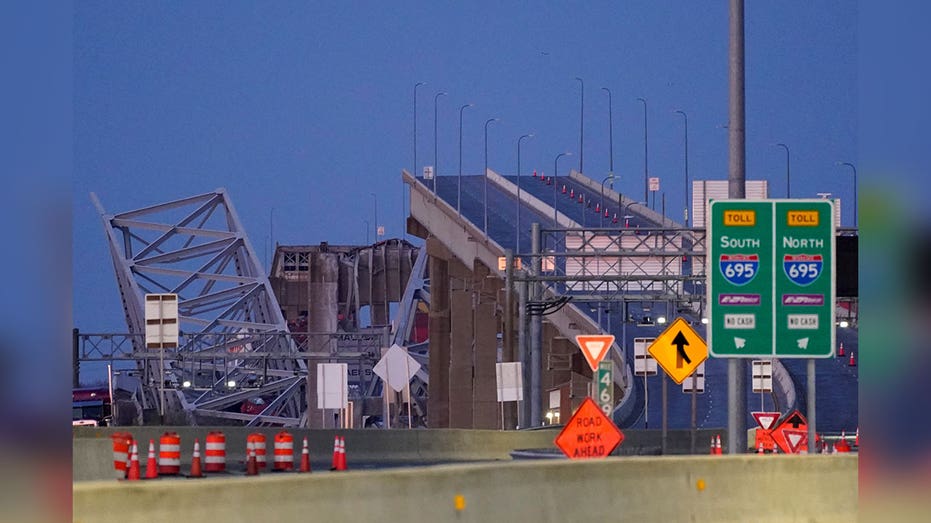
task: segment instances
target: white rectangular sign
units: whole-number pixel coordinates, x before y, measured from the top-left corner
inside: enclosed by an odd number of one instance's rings
[[[154,349],[165,348],[174,348],[178,346],[179,331],[178,294],[145,294],[145,338],[146,348]]]
[[[339,409],[348,407],[348,364],[344,363],[317,363],[317,409]]]
[[[522,401],[522,368],[520,362],[502,362],[496,364],[497,394],[497,402],[514,401]]]
[[[648,353],[647,349],[655,340],[655,338],[634,338],[634,351],[635,355],[634,376],[649,376],[657,374],[657,364],[655,359]]]
[[[772,362],[767,360],[752,360],[752,389],[754,393],[773,392],[772,366]]]

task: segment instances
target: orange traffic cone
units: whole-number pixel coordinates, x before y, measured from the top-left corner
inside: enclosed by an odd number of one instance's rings
[[[202,472],[200,450],[199,444],[199,440],[195,438],[191,467],[191,471],[189,477],[194,478],[199,478],[204,477]]]
[[[851,351],[849,360],[848,365],[852,367],[857,365],[856,364],[855,355],[853,351]]]
[[[721,455],[724,453],[723,452],[720,435],[717,435],[716,442],[715,454],[717,455]]]
[[[565,184],[562,187],[562,194],[566,194],[567,192],[567,188]]]
[[[347,463],[346,446],[344,437],[340,437],[340,442],[339,459],[338,470],[343,471],[348,470]]]
[[[252,441],[247,441],[247,458],[246,475],[258,475],[258,469],[256,460],[254,444]]]
[[[858,447],[859,447],[859,431],[858,427],[857,427],[855,435],[855,440],[854,445]]]
[[[710,441],[710,452],[711,456],[716,454],[715,441],[714,436],[711,436]]]
[[[838,350],[838,356],[840,357],[844,357],[845,355],[844,347],[842,341],[839,345]]]
[[[533,173],[533,178],[537,178],[537,172],[534,168]]]
[[[127,480],[140,480],[140,467],[138,458],[138,454],[137,443],[133,441],[131,449],[131,463],[127,475]]]
[[[145,479],[154,479],[158,477],[157,465],[157,461],[155,455],[154,440],[150,439],[146,468]]]
[[[303,446],[300,467],[299,472],[311,472],[311,469],[309,456],[308,441],[306,437],[304,437],[303,442]]]
[[[762,442],[761,441],[758,445],[757,452],[759,454],[764,454],[765,452]]]
[[[330,470],[333,471],[338,470],[340,459],[339,454],[340,456],[340,440],[339,436],[335,436],[334,443],[334,447],[331,467]]]
[[[617,214],[616,212],[613,216],[612,221],[613,224],[617,224],[618,223],[618,219]]]

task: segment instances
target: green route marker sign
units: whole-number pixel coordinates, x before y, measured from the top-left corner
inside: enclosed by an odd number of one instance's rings
[[[710,318],[707,333],[707,341],[712,357],[733,357],[827,358],[834,356],[835,334],[835,276],[834,271],[835,249],[834,209],[832,201],[822,199],[792,200],[719,200],[711,202],[707,269]]]

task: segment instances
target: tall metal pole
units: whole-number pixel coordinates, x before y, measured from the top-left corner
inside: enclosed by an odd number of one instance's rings
[[[461,217],[461,193],[462,171],[462,128],[463,110],[474,105],[470,103],[461,106],[459,112],[459,165],[457,187],[457,212]]]
[[[606,181],[611,180],[613,185],[614,176],[613,173],[609,173],[609,175],[602,180],[601,185],[601,198],[600,205],[601,211],[599,211],[600,222],[600,226],[603,227],[604,225],[603,221],[604,216],[603,214],[605,205],[604,200],[604,185]]]
[[[530,348],[530,427],[542,425],[541,355],[542,351],[542,315],[536,314],[531,317],[530,335],[531,339]],[[541,237],[540,223],[534,222],[531,227],[532,272],[534,276],[542,276]],[[542,283],[538,280],[533,282],[530,292],[531,300],[539,302],[542,298]]]
[[[646,98],[638,97],[637,99],[643,103],[644,117],[644,125],[643,129],[644,133],[644,201],[649,201],[648,180],[648,125],[647,102]]]
[[[413,92],[413,166],[411,174],[416,177],[417,175],[417,88],[426,84],[426,82],[417,82],[414,87]],[[402,183],[402,237],[406,239],[407,198],[406,191]],[[377,222],[376,224],[376,232],[377,230]],[[377,234],[376,241],[377,243]]]
[[[378,225],[378,209],[377,196],[374,192],[369,194],[373,197],[374,209],[374,220],[375,240],[376,244],[379,240]]]
[[[554,219],[554,227],[559,227],[558,221],[557,204],[557,181],[556,181],[558,174],[558,161],[560,157],[565,156],[570,156],[573,154],[570,152],[563,152],[558,154],[555,158],[554,163],[553,186],[553,197]]]
[[[524,138],[531,138],[535,135],[532,133],[520,136],[517,143],[517,196],[516,231],[515,254],[520,254],[520,221],[521,193],[520,181],[521,173],[521,143]]]
[[[614,172],[613,165],[613,127],[612,104],[612,94],[610,90],[606,87],[602,87],[601,89],[607,92],[608,96],[609,122],[609,175],[613,176]]]
[[[786,155],[786,198],[791,198],[790,185],[790,152],[789,148],[786,144],[782,143],[778,143],[774,145],[784,148]]]
[[[687,228],[689,224],[690,187],[689,184],[689,174],[688,135],[688,118],[686,113],[681,110],[676,110],[675,112],[682,115],[684,119],[684,162],[685,184],[685,192],[684,222]]]
[[[520,322],[518,334],[518,360],[521,364],[522,386],[522,394],[524,399],[520,403],[519,407],[518,422],[521,428],[529,426],[531,417],[530,402],[531,395],[530,390],[531,380],[529,354],[527,344],[529,337],[530,317],[526,310],[528,301],[529,283],[524,279],[518,283],[518,296],[519,316]]]
[[[484,160],[483,183],[483,196],[484,222],[483,231],[487,237],[488,231],[488,204],[487,200],[488,184],[488,149],[487,145],[488,125],[493,122],[498,121],[498,118],[489,118],[484,125]]]
[[[745,126],[744,63],[744,0],[730,0],[729,9],[729,55],[728,59],[729,71],[729,122],[728,127],[729,145],[728,197],[732,199],[745,199]],[[742,359],[732,358],[728,360],[727,374],[728,378],[728,453],[735,454],[741,452],[746,446],[745,418],[746,414],[746,379],[745,364]]]
[[[858,202],[857,191],[857,170],[854,164],[847,162],[835,162],[839,165],[847,166],[851,168],[853,173],[854,191],[853,205],[854,213],[854,226],[857,227],[858,223],[857,200]]]
[[[584,81],[579,77],[574,78],[579,81],[581,85],[580,86],[580,145],[579,168],[579,173],[583,173],[584,144]]]
[[[413,92],[413,168],[412,174],[416,177],[418,168],[417,163],[417,88],[426,84],[426,82],[417,82],[414,87]]]
[[[437,133],[438,125],[438,110],[437,112],[438,104],[438,96],[448,95],[444,90],[436,94],[434,98],[434,153],[433,176],[433,193],[436,194],[436,190],[437,178],[439,173],[438,164],[438,131]]]

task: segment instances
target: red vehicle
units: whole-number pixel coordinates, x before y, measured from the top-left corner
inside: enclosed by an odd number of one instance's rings
[[[73,425],[108,425],[112,415],[110,393],[108,387],[89,387],[73,389]]]

